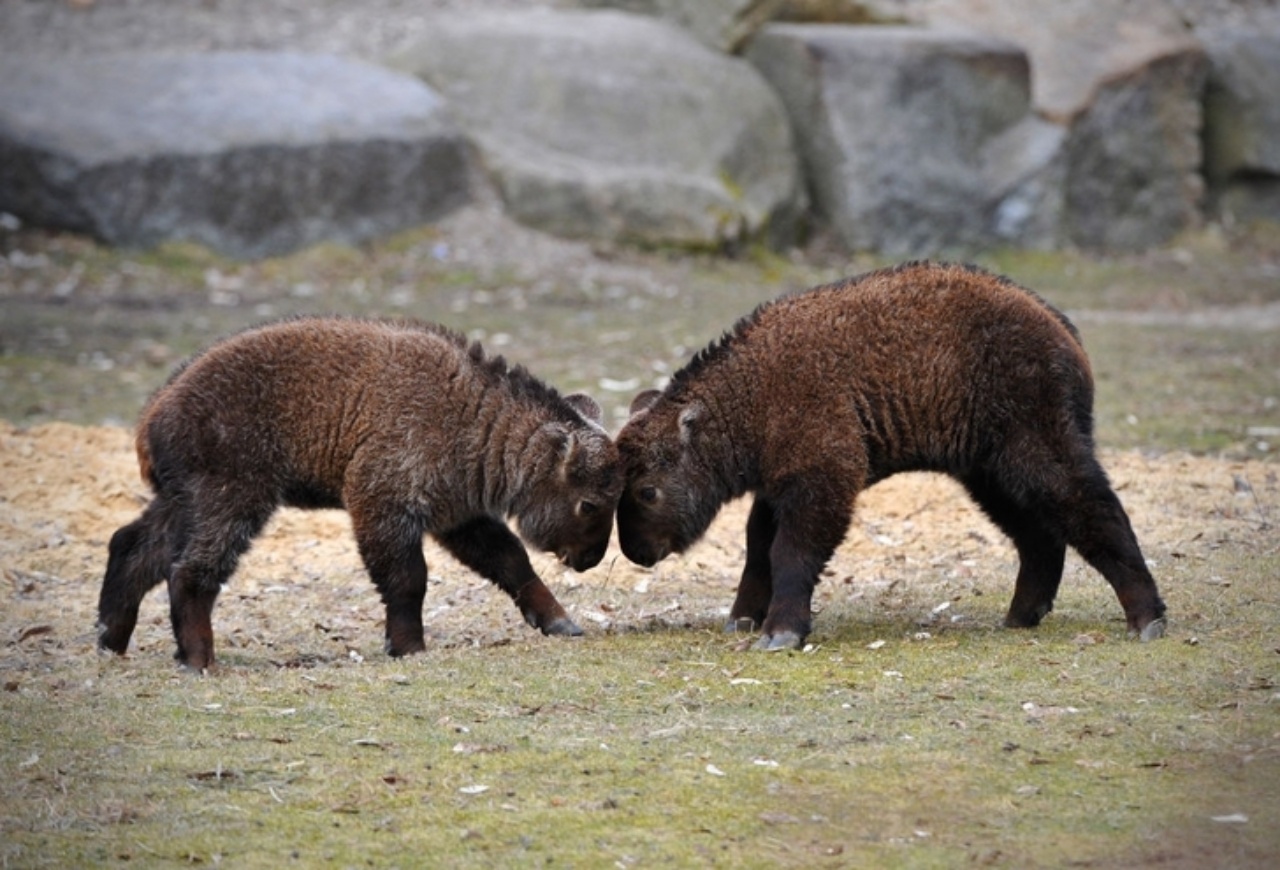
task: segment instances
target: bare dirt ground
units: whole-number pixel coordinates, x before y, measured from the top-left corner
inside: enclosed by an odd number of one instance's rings
[[[0,673],[10,689],[39,676],[48,657],[93,655],[96,600],[111,532],[135,517],[149,495],[138,474],[127,429],[50,424],[24,429],[0,422],[0,558],[5,606],[0,610]],[[1012,589],[1017,556],[953,482],[935,475],[901,475],[869,490],[861,500],[858,517],[819,589],[815,606],[836,616],[818,616],[814,642],[867,607],[906,610],[923,628],[940,619],[997,623]],[[381,655],[382,607],[360,564],[344,512],[282,510],[245,558],[214,613],[219,653],[288,665]],[[1274,554],[1278,548],[1273,522],[1280,499],[1280,470],[1273,464],[1169,454],[1153,459],[1134,452],[1112,453],[1103,456],[1171,606],[1175,636],[1193,635],[1204,602],[1233,583],[1232,568],[1240,556]],[[727,610],[741,566],[745,503],[729,504],[701,544],[649,571],[629,564],[613,546],[600,567],[581,575],[566,571],[549,556],[535,556],[536,567],[588,633],[642,628],[655,623],[715,625]],[[506,597],[452,560],[428,540],[426,547],[432,582],[424,612],[430,646],[500,645],[530,632]],[[173,651],[163,588],[147,597],[133,647],[135,655],[168,656]],[[1121,623],[1119,608],[1101,578],[1072,556],[1063,588],[1068,610],[1077,596]]]

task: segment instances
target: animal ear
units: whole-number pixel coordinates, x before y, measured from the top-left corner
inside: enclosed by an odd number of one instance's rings
[[[688,445],[699,427],[701,421],[705,415],[705,407],[699,403],[695,403],[682,410],[678,418],[681,440],[681,444]]]
[[[629,415],[633,417],[639,413],[648,410],[657,400],[661,395],[660,391],[653,389],[649,389],[641,392],[635,396],[630,405],[629,411]]]
[[[584,420],[603,426],[603,413],[599,404],[590,396],[584,393],[574,393],[563,398]]]

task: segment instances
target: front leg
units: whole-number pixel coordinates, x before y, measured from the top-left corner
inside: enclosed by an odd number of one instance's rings
[[[439,543],[463,564],[491,581],[510,595],[529,624],[548,635],[580,636],[584,632],[571,619],[555,597],[534,571],[524,547],[517,536],[503,522],[491,517],[482,517],[435,536]]]
[[[425,651],[422,610],[427,587],[427,568],[422,549],[422,526],[396,513],[381,514],[357,508],[350,511],[360,555],[385,605],[385,648],[389,655],[397,657]]]
[[[811,629],[811,609],[812,595],[820,574],[846,533],[852,517],[853,491],[839,486],[834,475],[811,477],[788,488],[787,496],[772,499],[776,528],[768,558],[772,568],[772,594],[762,626],[762,636],[754,648],[770,651],[801,648]]]
[[[745,565],[725,630],[730,632],[739,630],[754,631],[764,623],[773,593],[773,582],[770,552],[777,530],[777,524],[774,509],[767,499],[759,494],[754,500],[746,525],[746,556]]]

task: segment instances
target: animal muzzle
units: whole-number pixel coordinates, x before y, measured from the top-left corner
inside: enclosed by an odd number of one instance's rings
[[[671,551],[670,547],[633,535],[623,534],[620,527],[620,542],[623,553],[629,560],[643,567],[650,567],[665,558]]]
[[[576,571],[585,571],[591,569],[601,562],[605,554],[607,547],[607,542],[602,545],[580,550],[575,550],[567,548],[561,550],[556,554],[562,563]]]

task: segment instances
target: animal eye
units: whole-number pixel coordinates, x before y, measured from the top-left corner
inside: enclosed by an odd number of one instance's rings
[[[579,514],[585,516],[590,516],[597,513],[599,508],[595,503],[585,500],[580,502],[578,510]]]
[[[644,486],[638,491],[637,496],[640,501],[651,504],[657,500],[657,491],[655,487],[651,486]]]

